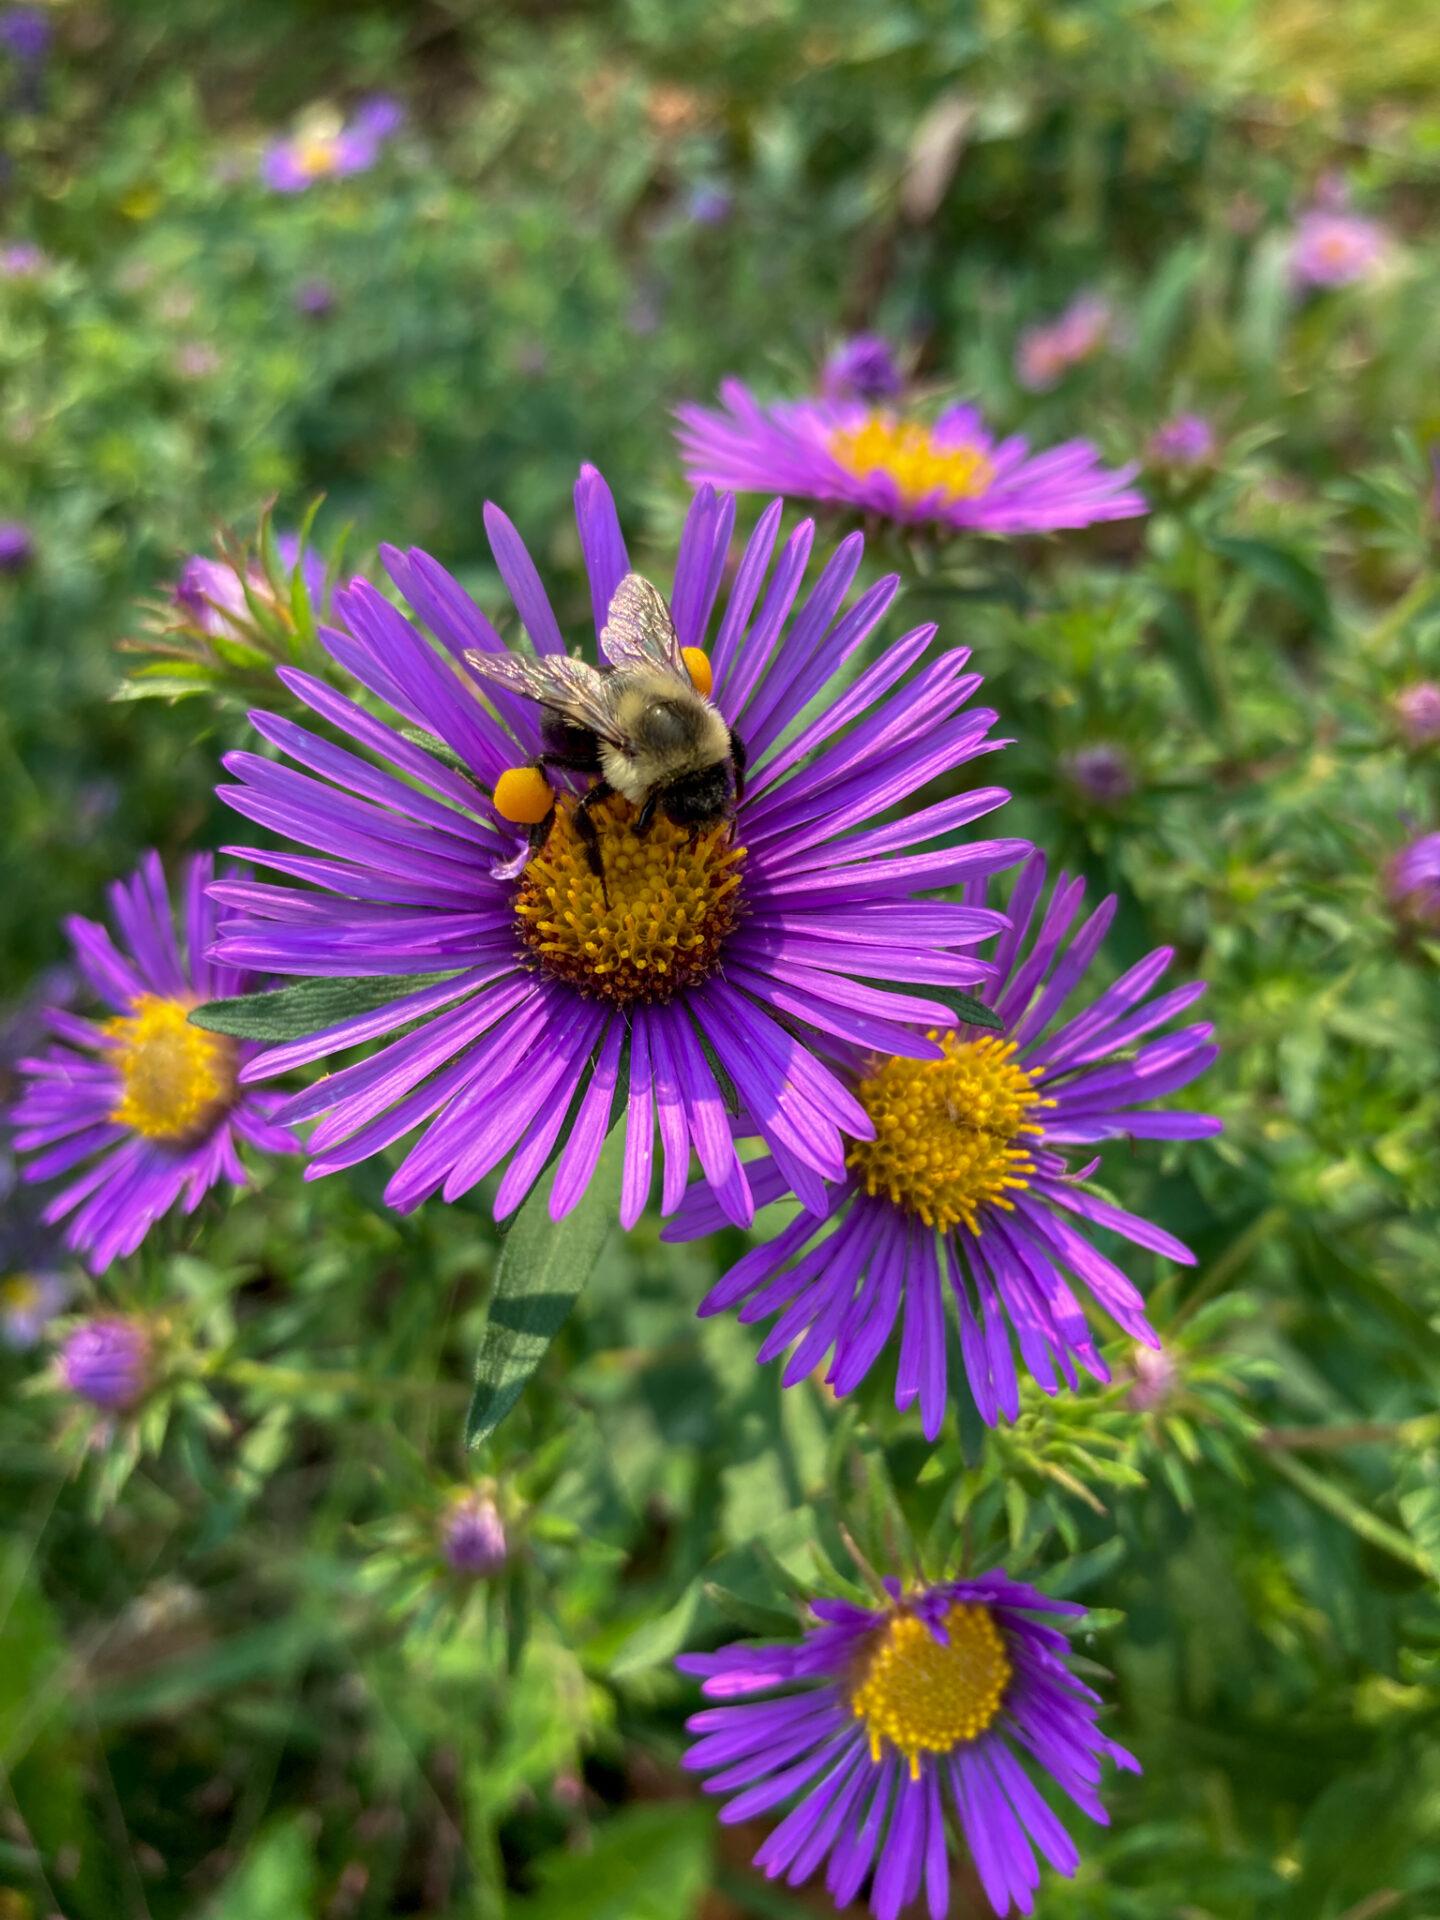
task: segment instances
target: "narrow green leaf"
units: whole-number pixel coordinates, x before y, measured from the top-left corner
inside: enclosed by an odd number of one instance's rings
[[[563,1221],[553,1222],[548,1211],[548,1181],[539,1181],[513,1222],[502,1246],[489,1313],[477,1357],[474,1388],[466,1424],[466,1446],[480,1445],[510,1412],[553,1341],[600,1256],[616,1217],[623,1162],[624,1129],[616,1126],[610,1134],[583,1199]]]
[[[926,986],[922,990],[933,995],[950,1007],[963,1020],[969,1024],[997,1032],[1003,1030],[1003,1022],[997,1013],[983,1002],[971,995],[959,990]]]
[[[303,981],[289,987],[207,1002],[191,1010],[190,1022],[206,1030],[244,1039],[276,1043],[302,1038],[358,1014],[371,1011],[456,976],[445,971],[422,974],[374,977],[365,976]]]

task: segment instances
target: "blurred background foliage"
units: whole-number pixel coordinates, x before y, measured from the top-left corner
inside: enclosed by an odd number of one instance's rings
[[[1121,460],[1184,408],[1212,420],[1217,456],[1191,473],[1149,471],[1150,519],[1077,537],[920,553],[877,539],[873,568],[901,561],[910,613],[972,646],[1009,733],[1010,824],[1120,896],[1113,968],[1164,941],[1209,979],[1225,1051],[1206,1091],[1229,1131],[1214,1148],[1136,1153],[1120,1190],[1198,1248],[1195,1271],[1140,1273],[1167,1345],[1163,1379],[1113,1348],[1114,1387],[1026,1409],[995,1437],[964,1417],[931,1450],[889,1406],[885,1369],[846,1407],[755,1368],[750,1334],[689,1310],[740,1243],[664,1249],[652,1224],[611,1248],[539,1380],[481,1458],[466,1462],[459,1431],[496,1240],[478,1202],[398,1220],[379,1208],[379,1174],[305,1186],[292,1168],[111,1276],[98,1297],[156,1315],[167,1371],[140,1424],[97,1441],[31,1354],[0,1355],[7,1491],[0,1527],[0,1916],[592,1917],[596,1920],[797,1920],[825,1902],[768,1888],[745,1868],[756,1835],[721,1830],[676,1768],[690,1692],[669,1667],[674,1651],[795,1620],[794,1593],[846,1569],[841,1521],[880,1559],[1000,1559],[1097,1608],[1082,1650],[1115,1674],[1113,1731],[1142,1756],[1075,1880],[1042,1888],[1053,1920],[1423,1920],[1440,1912],[1439,1071],[1436,943],[1394,924],[1384,867],[1409,832],[1440,827],[1439,748],[1406,740],[1395,698],[1440,668],[1437,504],[1428,448],[1440,435],[1440,35],[1412,0],[976,0],[614,0],[586,5],[61,0],[39,68],[8,58],[0,245],[41,248],[39,269],[0,278],[0,516],[30,529],[30,564],[0,577],[3,1057],[25,1051],[39,996],[65,991],[61,914],[99,911],[102,885],[151,843],[169,857],[225,837],[212,794],[218,753],[245,732],[233,710],[116,698],[146,608],[218,529],[295,524],[321,493],[316,539],[362,568],[380,539],[428,547],[495,608],[480,506],[498,499],[534,546],[568,618],[588,605],[567,499],[581,458],[604,467],[636,551],[660,571],[685,503],[666,410],[735,371],[768,393],[802,392],[844,331],[886,331],[927,389],[964,391],[1040,440],[1083,431]],[[263,146],[317,103],[343,109],[379,90],[401,98],[408,120],[373,171],[282,197],[257,177]],[[1299,298],[1287,270],[1292,223],[1330,175],[1391,233],[1384,267],[1362,285]],[[1042,396],[1015,382],[1016,336],[1090,288],[1119,316],[1106,349]],[[437,1550],[445,1504],[475,1473],[499,1486],[514,1550],[501,1578],[465,1583]],[[47,1258],[11,1191],[6,1260]]]

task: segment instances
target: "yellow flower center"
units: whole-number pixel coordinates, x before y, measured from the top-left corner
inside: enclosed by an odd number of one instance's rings
[[[526,867],[515,903],[522,938],[549,971],[585,993],[624,1005],[643,1000],[665,1000],[706,977],[715,967],[724,940],[734,924],[744,849],[733,845],[728,821],[695,837],[657,813],[643,837],[634,830],[635,808],[615,795],[590,811],[597,830],[605,879],[594,873],[573,823],[573,802],[561,800],[545,844]]]
[[[236,1053],[233,1040],[189,1024],[190,1002],[146,994],[133,1000],[131,1013],[105,1022],[106,1056],[121,1078],[121,1093],[108,1118],[149,1139],[177,1145],[203,1134],[232,1102],[235,1094]]]
[[[36,1306],[40,1297],[39,1286],[32,1276],[24,1274],[15,1274],[0,1282],[0,1310],[7,1314],[17,1314],[26,1312]]]
[[[1024,1136],[1039,1136],[1041,1127],[1028,1118],[1033,1109],[1055,1104],[1041,1098],[1031,1075],[1015,1063],[1015,1044],[990,1037],[967,1041],[947,1033],[933,1033],[946,1057],[933,1063],[892,1057],[860,1084],[856,1094],[877,1131],[874,1141],[852,1143],[846,1163],[867,1192],[917,1214],[925,1224],[946,1231],[961,1221],[973,1233],[979,1233],[978,1211],[985,1205],[1013,1208],[1007,1194],[1025,1188],[1035,1168]]]
[[[298,140],[296,151],[296,162],[301,172],[311,179],[323,178],[335,171],[339,161],[339,144],[333,135],[316,134]]]
[[[851,1712],[865,1723],[872,1760],[880,1762],[886,1741],[907,1761],[911,1779],[919,1778],[921,1754],[945,1754],[979,1737],[997,1718],[1013,1671],[1004,1640],[989,1608],[979,1603],[955,1603],[943,1618],[949,1644],[942,1644],[922,1618],[900,1611],[872,1636],[850,1694]]]
[[[964,443],[947,444],[937,441],[929,428],[918,422],[906,422],[884,412],[871,412],[859,428],[838,430],[830,436],[829,453],[846,471],[863,478],[879,472],[892,478],[903,500],[909,504],[937,494],[942,504],[984,496],[995,475],[991,460],[976,446]]]

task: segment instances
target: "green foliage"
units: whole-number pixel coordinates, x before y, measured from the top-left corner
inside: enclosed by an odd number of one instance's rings
[[[36,241],[48,264],[0,283],[0,515],[32,528],[34,563],[1,579],[4,1073],[36,1044],[39,1005],[67,991],[61,916],[102,913],[104,885],[153,843],[169,858],[238,837],[212,796],[221,753],[256,746],[243,709],[287,706],[276,661],[341,678],[317,642],[324,603],[281,562],[277,533],[302,530],[336,583],[388,542],[432,550],[493,613],[502,600],[480,513],[495,498],[532,542],[568,631],[589,608],[568,499],[581,458],[605,467],[637,562],[663,574],[685,504],[667,410],[735,371],[771,395],[802,391],[834,337],[860,325],[889,332],[932,394],[979,394],[999,427],[1140,459],[1162,420],[1198,408],[1216,425],[1216,458],[1191,472],[1147,470],[1148,519],[1059,539],[932,545],[875,531],[860,585],[897,566],[905,585],[887,636],[929,618],[972,654],[1011,746],[985,772],[1014,791],[1002,822],[1120,901],[1105,962],[1112,977],[1159,943],[1204,978],[1224,1052],[1203,1093],[1228,1129],[1214,1144],[1110,1149],[1104,1177],[1197,1250],[1193,1270],[1135,1255],[1167,1370],[1109,1341],[1110,1382],[1053,1399],[1027,1388],[1017,1421],[989,1433],[964,1403],[931,1447],[893,1406],[892,1357],[846,1403],[755,1366],[756,1329],[693,1309],[747,1240],[666,1246],[652,1220],[612,1235],[614,1142],[583,1207],[552,1232],[543,1188],[502,1235],[480,1194],[398,1217],[380,1199],[391,1161],[316,1182],[273,1160],[231,1207],[211,1201],[75,1298],[145,1315],[161,1364],[140,1415],[109,1428],[60,1394],[49,1354],[0,1351],[0,1913],[71,1920],[552,1916],[728,1920],[821,1910],[754,1874],[677,1765],[694,1691],[672,1669],[677,1650],[794,1632],[809,1594],[862,1592],[856,1556],[904,1572],[1001,1563],[1093,1608],[1081,1645],[1145,1774],[1107,1786],[1110,1828],[1080,1822],[1081,1872],[1040,1890],[1044,1920],[1425,1920],[1440,1909],[1440,1466],[1440,950],[1393,922],[1383,872],[1408,832],[1440,826],[1439,749],[1404,737],[1395,696],[1440,672],[1440,543],[1430,449],[1440,432],[1434,32],[1416,6],[920,0],[472,8],[104,0],[61,7],[36,110],[7,111],[4,242]],[[258,184],[257,156],[298,111],[385,88],[410,116],[374,171],[283,197]],[[1300,299],[1288,273],[1289,224],[1331,169],[1392,229],[1392,256],[1374,282]],[[211,1029],[275,1045],[444,978],[299,983],[195,1013]],[[1092,285],[1116,304],[1116,339],[1043,396],[1013,377],[1016,333]],[[219,635],[180,617],[170,586],[220,529],[247,580],[244,615]],[[443,1558],[444,1516],[474,1487],[496,1497],[510,1552],[494,1580],[463,1579]],[[59,1258],[6,1174],[6,1264]],[[1129,778],[1097,791],[1076,755],[1109,745]],[[724,188],[728,218],[693,219],[697,188]]]

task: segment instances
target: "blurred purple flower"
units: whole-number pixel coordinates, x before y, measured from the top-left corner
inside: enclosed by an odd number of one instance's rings
[[[1055,386],[1070,369],[1094,357],[1110,337],[1114,314],[1109,302],[1095,293],[1081,294],[1051,322],[1033,325],[1021,331],[1016,351],[1015,370],[1019,383],[1029,391],[1045,391]]]
[[[479,1577],[490,1577],[502,1569],[507,1557],[507,1542],[502,1520],[493,1499],[484,1494],[467,1493],[455,1502],[447,1516],[441,1533],[445,1561],[454,1571]]]
[[[68,1390],[104,1411],[128,1410],[142,1398],[150,1383],[151,1343],[146,1330],[136,1321],[116,1314],[85,1321],[68,1336],[60,1352],[60,1373]]]
[[[176,374],[187,380],[206,380],[219,371],[223,364],[222,356],[211,344],[201,341],[191,341],[183,344],[176,353],[174,362]]]
[[[0,574],[14,574],[23,570],[32,560],[34,553],[34,540],[29,530],[21,521],[0,522]]]
[[[1392,908],[1403,923],[1421,931],[1440,932],[1440,832],[1431,832],[1413,840],[1392,858],[1386,872],[1386,889]]]
[[[334,309],[336,302],[335,290],[330,282],[321,277],[303,281],[296,289],[293,297],[296,310],[305,315],[317,318],[328,316]]]
[[[874,401],[894,398],[903,391],[905,383],[888,341],[878,334],[867,333],[854,336],[842,344],[827,360],[822,377],[822,392],[827,399]]]
[[[296,133],[272,143],[261,160],[261,178],[274,192],[298,193],[325,179],[346,177],[372,168],[378,160],[381,148],[403,122],[404,112],[397,100],[381,95],[362,105],[347,123],[316,115]]]
[[[685,215],[691,223],[703,226],[716,226],[726,223],[733,210],[733,196],[729,189],[715,182],[702,182],[691,188],[685,202]]]
[[[1132,1357],[1135,1379],[1128,1395],[1128,1403],[1132,1410],[1141,1412],[1154,1411],[1168,1399],[1178,1379],[1178,1369],[1172,1352],[1163,1345],[1153,1350],[1141,1345],[1135,1347]]]
[[[1075,749],[1062,760],[1063,770],[1074,785],[1088,799],[1100,806],[1113,806],[1132,796],[1137,782],[1129,758],[1119,746],[1107,743],[1096,743]]]
[[[0,1283],[0,1342],[16,1350],[26,1350],[37,1344],[50,1320],[65,1307],[70,1294],[70,1284],[62,1273],[51,1271],[14,1273]]]
[[[1341,205],[1316,203],[1303,213],[1297,222],[1290,243],[1290,273],[1295,285],[1313,288],[1335,288],[1371,279],[1384,262],[1390,242],[1384,226]]]
[[[1415,749],[1440,742],[1440,683],[1422,680],[1404,689],[1394,699],[1394,713],[1399,730],[1407,745]]]
[[[742,383],[731,378],[721,384],[721,410],[686,404],[676,409],[682,458],[691,485],[706,483],[743,492],[760,491],[842,506],[899,524],[1012,535],[1080,527],[1146,513],[1145,498],[1128,486],[1135,468],[1107,469],[1092,442],[1074,439],[1033,455],[1023,436],[997,437],[988,431],[976,406],[952,405],[931,422],[855,401],[806,400],[762,406]]]
[[[1192,468],[1208,463],[1216,452],[1216,438],[1213,427],[1205,417],[1196,413],[1182,413],[1157,429],[1149,441],[1148,456],[1152,464],[1179,469]]]
[[[264,602],[274,598],[260,559],[251,560],[245,584],[227,560],[196,554],[187,560],[173,590],[173,600],[190,624],[215,638],[241,638],[252,619],[246,598],[245,585]],[[325,610],[327,568],[321,556],[308,547],[302,552],[298,535],[283,533],[276,536],[276,549],[286,579],[292,576],[297,565],[302,565],[306,588],[317,616]]]
[[[19,280],[35,279],[46,268],[47,258],[41,248],[31,242],[17,242],[0,249],[0,278]]]
[[[29,66],[39,66],[48,55],[52,37],[51,23],[44,13],[37,8],[28,6],[15,6],[0,12],[0,43],[20,62]]]

